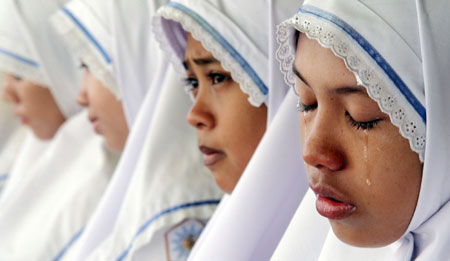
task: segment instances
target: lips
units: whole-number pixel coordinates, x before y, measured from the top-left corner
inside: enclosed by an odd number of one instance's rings
[[[347,200],[342,196],[335,192],[333,190],[323,186],[314,186],[316,187],[311,187],[317,196],[316,204],[316,208],[319,214],[329,219],[336,220],[340,220],[349,217],[356,210],[356,206]]]
[[[23,125],[28,125],[30,121],[25,115],[25,114],[20,111],[21,110],[16,109],[14,113],[20,120]]]
[[[19,118],[21,119],[21,123],[24,125],[28,125],[29,123],[29,122],[28,118],[24,117]]]
[[[222,151],[221,151],[211,148],[204,146],[200,146],[199,148],[200,150],[203,154],[203,161],[205,165],[205,166],[210,167],[214,165],[225,157],[225,153]]]
[[[99,126],[98,118],[97,117],[89,116],[89,120],[93,126],[94,130],[97,134],[101,134]]]

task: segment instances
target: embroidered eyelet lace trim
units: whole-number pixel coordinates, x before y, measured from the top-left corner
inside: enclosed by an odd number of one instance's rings
[[[110,66],[105,63],[103,58],[99,56],[98,52],[88,40],[86,36],[62,11],[59,11],[50,18],[52,25],[62,37],[72,52],[75,59],[81,59],[84,63],[88,65],[90,71],[95,77],[101,81],[103,85],[109,89],[115,96],[118,100],[122,100],[122,93],[111,71]]]
[[[332,24],[309,14],[298,14],[287,20],[278,26],[277,35],[277,40],[280,46],[277,51],[276,57],[280,64],[280,68],[285,78],[287,84],[295,88],[295,75],[293,74],[292,67],[294,62],[296,49],[294,45],[294,36],[295,29],[306,34],[308,38],[317,40],[321,46],[331,49],[335,55],[343,59],[348,69],[353,72],[359,84],[365,87],[370,97],[377,102],[380,108],[384,113],[388,114],[393,124],[398,127],[402,136],[409,140],[411,149],[419,154],[422,163],[424,159],[426,134],[426,128],[425,124],[417,113],[393,84],[387,76],[370,57],[352,38]]]
[[[190,32],[194,39],[200,41],[205,49],[212,53],[212,54],[221,64],[224,69],[230,72],[234,81],[238,82],[242,91],[249,96],[248,100],[252,106],[258,107],[266,101],[266,97],[259,89],[259,88],[247,73],[233,57],[224,49],[220,43],[215,40],[213,36],[209,33],[198,23],[190,16],[178,9],[168,6],[164,6],[159,9],[157,14],[153,21],[153,32],[162,50],[167,53],[176,70],[183,75],[186,73],[180,61],[170,46],[171,46],[163,31],[161,17],[175,21],[181,24],[181,25],[185,31]]]
[[[37,67],[32,66],[26,64],[11,57],[7,56],[3,54],[0,54],[0,71],[10,72],[25,79],[42,86],[48,87],[48,84],[41,70]]]

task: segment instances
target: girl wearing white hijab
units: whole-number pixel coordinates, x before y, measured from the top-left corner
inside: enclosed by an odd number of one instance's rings
[[[305,2],[296,15],[280,25],[278,36],[280,47],[278,54],[288,82],[298,90],[303,149],[310,185],[318,197],[304,199],[315,202],[318,212],[329,219],[332,229],[325,240],[319,240],[316,256],[321,260],[377,259],[388,260],[438,260],[449,259],[448,244],[450,240],[448,231],[449,205],[450,195],[447,188],[450,184],[448,173],[450,153],[449,90],[445,87],[450,78],[446,70],[450,62],[450,35],[439,30],[450,21],[444,10],[450,7],[448,1],[384,1],[322,1],[313,0]],[[304,219],[312,228],[297,231],[299,238],[313,233],[314,220]],[[298,241],[292,240],[289,244],[302,248]],[[304,211],[308,212],[313,204],[309,203]],[[293,255],[290,259],[302,257]]]
[[[268,105],[269,113],[268,128],[265,134],[232,194],[224,199],[196,245],[190,257],[191,260],[268,260],[271,256],[307,188],[307,182],[304,176],[304,168],[302,162],[297,161],[301,151],[298,143],[292,141],[299,140],[299,131],[298,124],[291,118],[298,114],[295,108],[296,100],[295,96],[284,82],[283,75],[278,71],[279,63],[275,58],[275,52],[278,47],[275,38],[276,26],[292,14],[298,4],[296,1],[267,1],[267,20],[266,29],[269,46],[269,84]]]
[[[86,232],[67,259],[74,260],[85,259],[94,260],[117,259],[166,259],[168,254],[175,258],[186,258],[191,246],[214,210],[222,194],[205,167],[201,163],[201,158],[195,145],[195,134],[185,121],[185,115],[191,104],[188,96],[182,91],[184,85],[170,68],[166,73],[168,59],[162,59],[160,64],[143,64],[137,56],[135,60],[124,59],[131,68],[119,72],[124,78],[131,76],[129,72],[134,68],[141,70],[140,66],[150,69],[154,66],[157,70],[142,109],[133,126],[130,143],[125,150],[124,157],[128,155],[138,157],[122,160],[114,179]],[[141,1],[115,1],[112,5],[115,32],[132,28],[140,33],[134,36],[137,40],[151,33],[149,14],[154,14],[160,2],[150,2],[147,10]],[[158,48],[149,50],[136,48],[143,44],[133,44],[133,37],[128,39],[129,45],[116,45],[113,49],[123,51],[128,48],[128,53],[135,53],[139,50],[148,55],[150,60],[162,56]],[[128,92],[128,87],[137,88],[148,80],[141,80],[139,86],[123,86],[123,93]],[[145,23],[135,23],[141,19],[123,19],[132,15],[141,18]],[[168,239],[181,233],[181,237],[176,242]],[[135,143],[141,143],[140,155],[135,153],[139,150]],[[149,48],[157,44],[153,40],[148,42]],[[114,35],[117,40],[120,44],[120,35]],[[131,169],[130,162],[136,164]],[[128,192],[125,196],[124,189]]]
[[[47,40],[51,35],[43,33],[41,29],[36,31],[30,28],[17,9],[18,2],[10,1],[3,1],[0,9],[0,71],[7,73],[5,85],[2,89],[3,98],[7,101],[13,103],[15,115],[21,119],[23,124],[30,128],[34,135],[28,134],[23,147],[19,149],[25,130],[22,126],[14,135],[8,136],[8,128],[15,128],[16,122],[2,122],[2,139],[7,137],[8,143],[3,144],[0,160],[0,170],[2,174],[2,182],[10,180],[13,173],[23,173],[25,169],[32,167],[42,153],[46,143],[38,139],[47,140],[52,138],[66,118],[74,114],[79,109],[75,102],[70,102],[75,96],[75,90],[68,89],[65,93],[56,87],[60,85],[73,86],[72,82],[76,82],[76,77],[68,66],[59,66],[59,59],[65,60],[64,52],[61,48],[41,48],[48,44]],[[40,34],[44,37],[33,37]],[[49,49],[51,49],[52,54],[48,55]]]
[[[165,256],[164,233],[189,217],[203,220],[208,218],[214,209],[220,194],[211,179],[199,166],[196,154],[192,160],[190,146],[186,146],[186,135],[192,136],[177,120],[175,126],[166,122],[175,120],[170,115],[180,116],[178,108],[184,109],[188,103],[183,95],[178,95],[181,100],[174,106],[173,102],[177,95],[164,94],[168,101],[158,103],[158,120],[152,121],[152,113],[143,112],[140,122],[134,123],[136,103],[142,103],[142,98],[137,93],[145,93],[150,80],[160,89],[161,82],[159,74],[165,73],[165,67],[158,68],[159,51],[146,49],[156,45],[148,37],[151,30],[148,12],[157,7],[159,3],[153,3],[148,8],[140,1],[105,1],[93,3],[82,1],[72,1],[52,18],[54,24],[70,43],[88,42],[84,45],[78,44],[72,50],[91,68],[97,68],[99,63],[104,69],[108,66],[121,82],[117,90],[124,99],[124,105],[128,123],[132,126],[131,143],[125,150],[123,159],[114,175],[114,179],[91,223],[87,226],[86,231],[64,258],[69,260],[90,259],[106,259],[117,258],[128,246],[137,232],[142,236],[137,244],[145,244],[150,238],[157,242],[149,245],[157,246],[162,245],[153,255],[159,256],[160,251]],[[110,196],[117,198],[119,191],[132,172],[136,172],[132,192],[125,200],[124,206],[116,220],[113,208],[120,207],[120,202],[116,200],[112,202],[115,206],[108,205]],[[173,76],[168,74],[167,79],[172,87],[171,92],[178,91],[181,84],[177,81],[170,83]],[[146,109],[155,110],[154,99],[150,96],[145,102]],[[148,75],[140,75],[135,73],[144,71],[155,72],[155,80]],[[139,232],[141,227],[148,227],[148,222],[158,219],[150,229]],[[173,164],[174,150],[181,154],[177,164]],[[204,226],[194,219],[185,225]],[[136,142],[141,146],[145,142],[141,157]],[[124,38],[126,34],[131,34],[126,41],[129,45],[124,45]],[[148,61],[142,62],[143,56],[148,55]],[[148,39],[147,47],[141,39]],[[149,96],[157,94],[159,92],[149,92]],[[174,136],[181,141],[174,143]],[[94,254],[90,252],[100,245]],[[163,107],[170,103],[171,108]],[[110,54],[108,60],[104,54]],[[192,185],[193,181],[199,184]],[[184,160],[183,155],[188,155]],[[161,117],[165,119],[163,124]]]
[[[144,147],[150,150],[152,146],[144,146],[148,143],[146,139],[151,125],[152,118],[159,92],[165,80],[168,62],[163,59],[149,31],[151,31],[149,16],[165,1],[152,1],[148,3],[137,0],[133,1],[103,1],[99,4],[93,3],[87,4],[83,2],[77,6],[90,6],[88,14],[94,9],[97,16],[103,17],[103,21],[111,21],[103,24],[109,26],[111,34],[109,38],[112,42],[104,43],[110,47],[115,74],[121,94],[127,122],[130,129],[130,134],[125,148],[110,185],[84,233],[67,258],[77,260],[86,259],[92,252],[112,231],[125,195],[126,190],[136,169],[148,173],[146,167],[148,155],[143,153]],[[57,25],[59,19],[67,19],[67,12],[61,12],[55,16],[54,20]],[[183,131],[179,130],[178,136],[184,135]],[[139,108],[142,104],[143,108],[138,115]],[[79,17],[85,17],[82,13]],[[166,79],[172,79],[168,75]],[[130,226],[130,230],[135,229]]]
[[[107,1],[98,1],[90,3],[83,1],[71,1],[51,18],[53,24],[72,52],[74,59],[80,61],[83,74],[81,88],[77,100],[81,105],[87,107],[89,112],[88,116],[96,132],[104,137],[107,145],[112,149],[118,151],[122,151],[125,145],[128,135],[128,127],[122,104],[122,91],[118,86],[114,69],[112,46],[111,18],[107,16],[105,10]]]
[[[24,149],[17,161],[21,163],[14,166],[12,179],[6,189],[0,203],[0,259],[35,259],[39,260],[58,259],[64,254],[68,246],[78,237],[96,205],[113,172],[118,156],[106,148],[102,138],[96,135],[90,127],[86,112],[81,112],[66,122],[58,131],[52,140],[43,146],[36,146],[33,140],[24,145]],[[48,73],[34,69],[38,63],[24,63],[19,71],[32,74],[31,79],[55,79],[49,85],[57,94],[74,95],[62,102],[64,113],[76,105],[75,101],[79,72],[67,50],[51,28],[48,19],[61,5],[56,1],[38,1],[40,2],[3,1],[8,4],[5,11],[12,16],[7,25],[14,22],[13,28],[21,28],[20,33],[7,43],[26,43],[27,49],[21,49],[17,51],[33,50],[37,57],[42,58],[42,67],[45,67]],[[10,56],[14,58],[26,56]],[[23,63],[25,59],[17,59]],[[39,155],[39,157],[34,157],[29,155]],[[18,65],[17,61],[12,65]]]
[[[14,128],[16,122],[2,122],[2,139],[7,138],[8,143],[3,143],[0,161],[1,182],[9,180],[12,173],[13,161],[16,169],[27,168],[33,165],[44,145],[35,138],[47,140],[52,138],[66,118],[72,115],[78,109],[75,102],[68,102],[75,94],[74,90],[69,90],[65,92],[58,90],[57,86],[67,84],[72,87],[71,81],[76,82],[76,78],[68,68],[54,66],[55,58],[61,55],[61,49],[54,49],[55,54],[49,56],[38,52],[45,43],[45,37],[32,39],[31,34],[39,32],[28,32],[31,30],[18,13],[15,1],[3,1],[0,13],[0,71],[7,72],[4,89],[2,89],[3,97],[6,101],[13,103],[16,116],[20,118],[23,124],[29,127],[35,135],[29,135],[27,145],[21,149],[21,160],[15,161],[24,133],[23,129],[11,136],[7,136],[9,132],[6,128]],[[67,76],[61,78],[58,74]],[[16,170],[14,173],[23,171]],[[34,144],[38,147],[33,148]]]

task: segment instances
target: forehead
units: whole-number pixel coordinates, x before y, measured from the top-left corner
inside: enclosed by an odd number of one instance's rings
[[[294,67],[301,75],[310,85],[318,85],[332,87],[343,87],[340,85],[356,85],[356,78],[352,72],[347,68],[343,60],[335,55],[331,50],[320,45],[318,41],[310,39],[304,34],[300,32],[298,40],[295,59],[294,63]]]
[[[192,36],[189,32],[187,35],[187,41],[185,55],[185,59],[187,59],[187,60],[199,57],[207,57],[212,56],[212,54],[204,48],[202,43],[194,38]]]

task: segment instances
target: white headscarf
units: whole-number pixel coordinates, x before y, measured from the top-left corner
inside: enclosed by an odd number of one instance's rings
[[[167,69],[163,66],[159,66],[159,62],[162,58],[160,51],[151,51],[158,48],[156,42],[148,32],[151,23],[151,19],[135,19],[136,15],[129,15],[133,12],[140,12],[142,17],[148,12],[148,8],[143,8],[142,4],[133,6],[123,2],[114,2],[109,0],[91,1],[76,0],[69,3],[52,17],[52,23],[63,36],[77,57],[89,66],[89,70],[107,87],[113,92],[118,99],[122,100],[127,121],[130,128],[133,124],[149,87],[154,77]],[[150,8],[155,9],[167,1],[161,0],[152,2]],[[138,6],[139,10],[134,7]]]
[[[185,115],[190,105],[189,98],[181,91],[182,85],[171,69],[166,73],[168,63],[166,59],[154,60],[162,55],[158,49],[151,49],[153,40],[147,36],[152,32],[149,19],[159,5],[159,1],[151,1],[148,6],[141,1],[127,1],[110,2],[112,8],[104,8],[100,11],[112,10],[114,38],[117,43],[113,45],[118,60],[114,61],[118,68],[117,72],[122,80],[121,88],[124,97],[132,98],[138,92],[144,92],[150,87],[141,110],[134,123],[121,160],[113,179],[100,204],[91,222],[68,258],[76,260],[131,258],[136,250],[152,242],[155,232],[164,228],[169,228],[187,218],[209,219],[222,193],[216,188],[213,178],[201,162],[201,158],[194,144],[195,134],[185,121]],[[148,72],[145,77],[133,79],[137,72]],[[132,34],[127,42],[121,42],[124,34]],[[150,41],[146,44],[141,40],[146,39]],[[126,56],[127,52],[134,56]],[[146,63],[141,60],[149,59]],[[144,85],[151,82],[151,86]]]
[[[345,60],[347,67],[354,73],[360,84],[367,88],[369,94],[390,117],[393,124],[399,127],[400,133],[410,141],[411,149],[417,152],[424,163],[422,182],[418,201],[414,215],[405,234],[396,242],[386,247],[375,250],[353,248],[343,244],[333,235],[329,235],[323,247],[321,258],[348,259],[349,255],[356,252],[352,257],[359,259],[376,255],[395,260],[440,260],[448,258],[448,243],[450,239],[448,220],[450,216],[450,193],[448,189],[450,182],[448,172],[450,168],[450,123],[449,119],[450,109],[450,89],[445,86],[450,80],[450,75],[446,71],[450,64],[450,34],[441,29],[450,24],[450,19],[445,11],[450,7],[450,3],[444,0],[440,1],[352,1],[312,0],[306,2],[294,17],[286,21],[281,26],[277,37],[281,44],[278,54],[288,82],[292,84],[293,76],[291,71],[295,49],[295,29],[305,33],[309,37],[318,41],[322,46],[332,49],[337,56]],[[305,234],[312,232],[298,231]],[[348,256],[338,256],[344,253]]]
[[[60,34],[72,52],[74,60],[78,60],[78,65],[82,62],[88,66],[90,72],[107,88],[120,100],[122,97],[122,91],[116,83],[113,65],[112,46],[111,17],[108,15],[111,13],[103,10],[108,7],[109,0],[86,1],[80,0],[70,2],[54,14],[51,18],[51,23]]]
[[[51,29],[47,20],[50,15],[59,5],[56,1],[39,3],[35,1],[29,2],[10,0],[2,1],[0,12],[0,70],[13,73],[25,79],[50,88],[51,92],[63,114],[68,117],[79,111],[79,107],[75,101],[79,84],[79,76],[69,53],[62,45],[56,34]]]
[[[211,52],[214,57],[219,60],[223,68],[230,72],[234,80],[239,83],[241,90],[249,96],[248,100],[251,105],[258,107],[266,101],[268,90],[267,86],[268,78],[267,61],[268,45],[264,36],[264,27],[255,20],[255,16],[267,15],[266,9],[262,3],[258,4],[248,2],[240,3],[223,2],[218,0],[210,1],[172,1],[167,5],[158,10],[158,16],[154,20],[157,38],[161,42],[160,46],[171,58],[176,70],[184,75],[185,70],[182,64],[184,60],[187,36],[186,31],[191,33],[194,38],[201,42],[205,49]],[[251,16],[244,11],[251,9],[255,15]],[[261,18],[263,25],[265,20]]]
[[[297,115],[295,107],[296,100],[294,94],[289,91],[289,87],[284,83],[282,74],[278,71],[279,65],[274,56],[277,46],[275,42],[275,33],[276,25],[294,12],[295,3],[291,1],[270,1],[259,4],[265,9],[265,13],[252,15],[254,21],[263,20],[257,24],[266,31],[261,36],[261,42],[270,42],[266,55],[269,59],[265,62],[266,68],[270,74],[268,85],[269,91],[268,98],[269,120],[268,128],[238,184],[231,195],[223,202],[211,221],[190,256],[190,260],[268,260],[271,256],[291,218],[306,191],[307,183],[302,162],[298,160],[301,154],[300,144],[292,141],[299,140],[299,128],[297,122],[291,119]],[[244,11],[248,17],[253,11]]]

